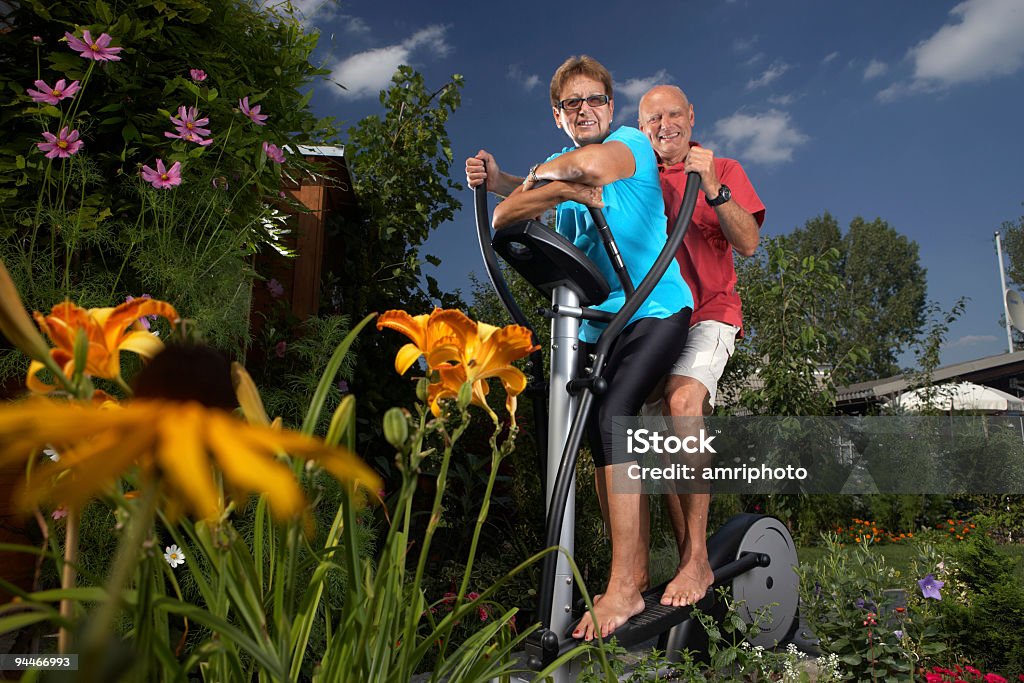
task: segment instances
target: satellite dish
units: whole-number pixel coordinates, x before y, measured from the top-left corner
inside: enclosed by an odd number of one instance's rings
[[[1024,331],[1024,297],[1015,290],[1007,289],[1005,295],[1006,305],[1011,325],[1019,330]]]

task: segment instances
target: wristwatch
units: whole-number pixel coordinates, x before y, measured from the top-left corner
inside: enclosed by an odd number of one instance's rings
[[[705,198],[708,205],[712,207],[717,207],[731,200],[731,190],[726,184],[721,184],[718,196],[713,199],[709,198],[705,194]]]

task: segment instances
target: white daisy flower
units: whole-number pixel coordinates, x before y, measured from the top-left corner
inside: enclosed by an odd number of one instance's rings
[[[176,568],[180,565],[185,563],[185,557],[183,551],[175,544],[165,548],[164,558],[172,568]]]

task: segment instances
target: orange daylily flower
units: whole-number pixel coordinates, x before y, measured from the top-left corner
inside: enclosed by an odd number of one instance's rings
[[[142,327],[139,319],[149,315],[157,315],[165,318],[175,325],[180,316],[170,303],[147,298],[138,298],[111,308],[84,309],[69,301],[55,305],[48,316],[35,311],[34,316],[41,330],[49,337],[55,348],[49,349],[49,355],[69,378],[74,372],[74,345],[80,329],[84,331],[89,342],[85,374],[114,380],[120,376],[120,351],[131,351],[149,360],[163,349],[162,340]],[[40,361],[32,361],[25,384],[33,391],[43,393],[52,391],[55,387],[39,380],[36,376],[44,366]]]
[[[401,376],[423,355],[429,356],[432,350],[439,345],[454,341],[454,332],[436,316],[443,310],[436,307],[432,313],[413,316],[402,310],[389,310],[377,318],[377,330],[388,328],[400,332],[413,341],[403,346],[398,352],[395,359],[395,369]]]
[[[472,384],[472,402],[494,415],[486,400],[489,389],[486,380],[495,376],[501,380],[507,392],[506,407],[514,419],[516,396],[524,390],[527,382],[524,374],[510,364],[540,347],[532,344],[531,335],[527,328],[517,325],[501,328],[474,321],[460,311],[436,309],[430,314],[413,317],[402,311],[388,311],[378,319],[378,329],[386,327],[399,331],[412,339],[413,343],[402,348],[396,358],[396,370],[403,374],[420,355],[425,355],[428,367],[439,372],[439,380],[428,387],[428,401],[435,416],[441,412],[438,403],[442,398],[455,398],[465,381]]]
[[[101,406],[37,398],[0,407],[0,464],[21,461],[50,445],[61,455],[59,460],[37,466],[19,501],[26,510],[43,500],[55,501],[79,509],[91,498],[107,491],[118,479],[137,467],[142,477],[156,478],[169,515],[187,510],[204,519],[216,518],[223,509],[215,472],[220,471],[225,488],[239,498],[254,492],[266,495],[275,518],[286,519],[301,513],[306,500],[289,464],[277,457],[283,452],[315,462],[341,481],[352,482],[375,492],[382,486],[378,475],[349,450],[293,431],[245,423],[225,411],[189,401],[139,399],[117,406],[108,402]]]

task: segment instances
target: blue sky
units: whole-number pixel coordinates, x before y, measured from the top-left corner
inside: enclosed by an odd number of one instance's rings
[[[922,264],[928,271],[928,296],[948,310],[960,295],[970,297],[966,313],[952,329],[943,352],[944,364],[1005,352],[1006,343],[993,231],[1024,213],[1024,134],[1024,0],[861,0],[857,2],[822,2],[814,0],[685,0],[634,5],[597,0],[588,3],[354,2],[303,0],[293,3],[322,37],[317,56],[349,90],[318,84],[312,101],[315,112],[351,123],[379,110],[377,95],[399,63],[413,66],[436,88],[453,72],[464,75],[463,103],[448,125],[456,159],[452,176],[463,183],[463,159],[482,147],[495,154],[503,169],[519,174],[568,142],[554,126],[546,93],[553,70],[568,56],[586,52],[606,64],[615,79],[616,122],[635,126],[637,98],[655,83],[675,83],[685,90],[696,107],[695,139],[743,164],[767,208],[763,235],[784,234],[827,209],[845,228],[853,217],[882,218],[919,244]],[[444,288],[468,288],[468,273],[483,273],[474,239],[471,194],[463,193],[464,210],[430,239],[426,251],[442,257],[443,265],[431,271]]]

